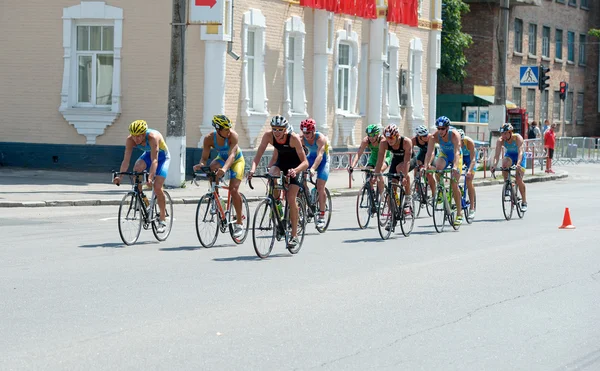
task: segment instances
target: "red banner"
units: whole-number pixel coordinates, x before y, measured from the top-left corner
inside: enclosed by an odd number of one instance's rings
[[[300,0],[300,6],[316,9],[322,9],[333,12],[337,14],[342,14],[370,19],[375,19],[377,16],[376,0]]]
[[[405,24],[414,27],[418,27],[418,0],[388,0],[388,12],[387,21],[394,23]]]

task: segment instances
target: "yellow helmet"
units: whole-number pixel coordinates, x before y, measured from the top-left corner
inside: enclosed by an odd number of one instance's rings
[[[216,128],[217,129],[230,129],[232,128],[232,124],[230,120],[227,116],[223,115],[214,115],[212,121],[212,126]]]
[[[129,127],[129,133],[132,135],[136,135],[145,134],[148,128],[148,126],[145,120],[136,120],[131,123]]]

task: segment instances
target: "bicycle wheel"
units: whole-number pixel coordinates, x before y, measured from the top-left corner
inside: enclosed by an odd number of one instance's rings
[[[502,203],[503,211],[506,221],[511,220],[514,207],[513,198],[512,188],[509,183],[504,183],[502,190]]]
[[[407,214],[404,206],[400,212],[401,217],[400,221],[400,225],[402,233],[405,237],[409,236],[413,229],[415,220],[415,202],[413,197],[410,206],[410,213]],[[402,193],[401,198],[405,204],[406,200],[403,190]]]
[[[428,215],[431,216],[433,215],[433,200],[429,198],[429,194],[428,196],[429,190],[429,185],[427,181],[423,182],[422,180],[421,185],[421,196],[425,203],[425,207]],[[431,197],[433,198],[433,194]]]
[[[126,245],[131,245],[135,243],[139,237],[141,230],[143,215],[140,207],[141,203],[135,192],[131,191],[124,196],[119,206],[118,219],[118,223],[119,233],[122,240]]]
[[[154,214],[157,218],[152,223],[152,230],[155,237],[158,241],[165,241],[170,234],[172,228],[173,222],[173,205],[171,197],[167,191],[163,191],[165,196],[165,212],[166,214],[165,219],[166,227],[164,231],[160,233],[158,231],[158,225],[160,217],[160,210],[155,194],[154,207]]]
[[[356,212],[359,228],[363,229],[367,228],[373,211],[376,210],[375,205],[372,204],[372,190],[366,185],[362,187],[357,196],[356,208]]]
[[[459,208],[459,206],[462,210],[462,205],[456,205],[456,204],[452,190],[448,190],[448,197],[447,201],[448,205],[448,212],[449,212],[447,216],[449,224],[451,225],[454,230],[458,230],[461,226],[454,223],[457,217],[457,212]],[[464,219],[464,214],[463,217]]]
[[[462,202],[464,203],[463,214],[464,220],[466,220],[468,224],[472,224],[473,220],[474,219],[469,217],[469,213],[471,204],[471,201],[469,197],[468,190],[465,190],[465,193],[461,201]]]
[[[416,207],[417,208],[413,209],[413,213],[416,214],[416,217],[419,217],[422,209],[425,204],[424,200],[423,202],[422,194],[421,190],[422,186],[418,178],[415,178],[412,183],[411,186],[411,191],[413,195],[413,203]]]
[[[275,240],[276,226],[274,213],[271,204],[271,200],[265,199],[259,203],[259,204],[255,211],[252,229],[253,246],[257,256],[263,259],[268,257],[272,250]]]
[[[523,218],[525,213],[522,211],[521,207],[521,203],[522,201],[519,192],[518,186],[515,185],[513,188],[514,201],[514,205],[515,205],[518,217],[521,219]]]
[[[446,219],[445,196],[445,190],[438,187],[437,196],[432,200],[433,206],[432,204],[433,210],[433,220],[435,229],[438,233],[442,233],[444,229],[444,226]]]
[[[324,213],[325,225],[319,229],[318,225],[316,228],[318,232],[323,233],[326,231],[330,223],[332,210],[332,201],[330,193],[328,189],[329,188],[325,188],[326,195],[325,206],[325,215]],[[319,210],[318,205],[318,200],[317,203],[317,210]],[[315,224],[317,224],[316,222],[317,218],[315,218]]]
[[[297,235],[299,239],[299,243],[293,248],[289,247],[289,241],[291,238],[291,218],[287,223],[286,234],[285,238],[286,246],[288,250],[291,254],[296,254],[300,251],[305,236],[306,224],[307,226],[306,217],[306,206],[303,198],[297,196],[296,201],[298,208],[298,220]]]
[[[249,205],[245,196],[241,192],[240,194],[242,201],[242,219],[243,233],[240,238],[234,238],[234,225],[237,221],[237,215],[233,206],[230,209],[229,217],[230,221],[229,228],[230,234],[233,240],[237,244],[242,244],[246,240],[249,230],[249,220],[250,222],[249,213]]]
[[[218,213],[218,209],[213,194],[208,193],[202,196],[197,205],[195,221],[197,235],[200,242],[203,247],[208,248],[212,247],[216,241],[219,231],[220,218]]]
[[[393,197],[386,189],[383,194],[383,207],[379,208],[377,215],[378,223],[378,230],[381,238],[385,240],[389,239],[396,222],[395,217],[395,209],[390,202]]]

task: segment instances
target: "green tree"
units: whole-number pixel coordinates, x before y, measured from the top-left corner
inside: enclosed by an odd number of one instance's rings
[[[467,13],[471,8],[461,0],[443,0],[442,9],[442,14],[443,26],[441,38],[441,67],[437,74],[441,80],[447,80],[459,83],[463,81],[467,74],[466,67],[468,61],[464,54],[464,50],[472,45],[473,41],[471,36],[462,32],[462,26],[461,19],[463,14]]]
[[[600,29],[590,29],[588,32],[589,35],[600,39]]]

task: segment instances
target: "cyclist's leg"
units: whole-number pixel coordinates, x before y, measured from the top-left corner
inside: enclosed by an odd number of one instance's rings
[[[229,171],[230,173],[229,192],[231,196],[231,200],[235,209],[236,213],[236,223],[243,226],[242,204],[242,200],[241,196],[239,192],[239,187],[244,176],[245,160],[243,156],[242,156],[232,164]]]
[[[512,158],[509,156],[507,155],[503,158],[502,163],[502,167],[507,168],[511,167],[513,164],[514,163]],[[508,172],[506,171],[504,171],[502,172],[503,178],[506,182],[506,180],[508,176]]]
[[[299,181],[296,176],[296,178],[290,178],[290,183],[288,188],[286,200],[289,208],[289,213],[292,229],[291,233],[292,237],[297,237],[297,234],[299,213],[298,206],[296,202],[296,198],[298,194],[300,185]]]
[[[319,166],[317,170],[317,183],[316,181],[318,196],[319,194],[319,209],[321,213],[324,213],[325,211],[327,196],[325,190],[326,183],[329,176],[330,166],[328,157],[324,157]]]
[[[145,170],[150,168],[151,162],[151,155],[149,151],[146,151],[137,159],[134,165],[133,170],[135,172],[141,172]],[[143,180],[142,178],[139,187],[139,192],[142,192],[142,186]]]
[[[458,171],[452,173],[452,179],[451,183],[454,201],[457,206],[457,220],[462,221],[462,207],[460,207],[461,203],[461,195],[459,187],[460,175],[462,168],[462,155],[458,159],[454,158],[453,159],[456,163]],[[452,165],[454,164],[450,163],[452,167]]]
[[[154,192],[157,198],[158,203],[160,211],[160,220],[163,221],[166,219],[166,212],[165,195],[163,191],[163,186],[165,181],[168,174],[168,170],[170,163],[170,157],[166,156],[164,152],[159,152],[158,157],[158,163],[156,172],[156,176],[154,182]]]
[[[474,171],[472,171],[465,174],[466,178],[467,190],[470,202],[470,210],[475,210],[475,203],[476,197],[474,183],[473,184],[474,176]],[[466,157],[464,158],[465,162],[464,166],[465,165],[468,171],[468,169],[471,161],[470,157]],[[475,169],[476,165],[474,165]]]
[[[521,164],[521,170],[516,169],[516,182],[520,192],[522,200],[522,205],[527,205],[526,190],[526,186],[524,182],[524,176],[525,172],[526,160],[524,156],[523,157]]]
[[[281,170],[277,161],[269,170],[269,174],[272,176],[278,176],[281,174]],[[280,190],[276,189],[274,189],[273,194],[275,198],[275,199],[279,199],[280,195]],[[275,178],[275,184],[277,184],[277,180]]]

